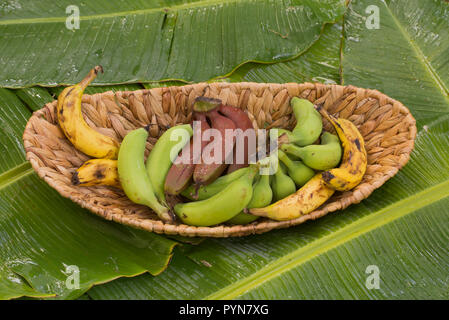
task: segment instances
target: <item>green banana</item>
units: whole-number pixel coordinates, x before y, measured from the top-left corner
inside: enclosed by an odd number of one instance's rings
[[[152,185],[145,169],[144,156],[146,142],[148,137],[147,129],[141,128],[132,131],[127,134],[123,140],[119,149],[117,166],[118,168],[118,174],[122,188],[130,200],[138,204],[146,205],[155,211],[162,220],[168,222],[174,222],[174,217],[168,208],[159,203],[154,193]]]
[[[251,200],[247,206],[247,209],[256,208],[261,208],[267,206],[271,203],[273,197],[273,193],[270,186],[270,175],[261,175],[258,180],[253,187],[253,194]],[[246,210],[243,211],[228,221],[227,222],[231,224],[241,225],[250,223],[258,219],[259,217],[245,212]]]
[[[252,198],[253,190],[253,181],[258,171],[258,166],[249,166],[250,170],[239,178],[234,181],[221,191],[213,196],[205,200],[195,202],[183,203],[179,203],[175,205],[174,210],[183,223],[196,226],[210,226],[222,223],[232,218],[242,211],[248,204]]]
[[[289,154],[300,158],[307,166],[316,170],[328,170],[337,167],[342,157],[342,150],[339,138],[335,135],[328,132],[324,132],[321,137],[321,145],[310,145],[303,147],[299,147],[292,144],[284,144],[280,146],[281,150],[282,150]]]
[[[264,208],[256,208],[250,209],[250,213],[256,215],[279,221],[284,221],[294,219],[307,214],[313,211],[320,206],[334,194],[335,190],[327,186],[323,178],[323,173],[318,173],[296,192],[293,194]]]
[[[194,134],[190,124],[185,124],[183,125],[178,125],[171,128],[164,132],[159,138],[147,158],[146,165],[147,172],[156,195],[160,202],[165,203],[164,185],[167,174],[173,162],[180,151],[189,141],[191,136]],[[173,137],[172,134],[178,135]]]
[[[181,195],[193,201],[201,200],[205,200],[218,193],[231,183],[249,171],[249,167],[245,167],[237,170],[229,174],[222,176],[218,178],[213,182],[208,185],[203,185],[198,188],[195,184],[191,184],[188,188],[181,192]]]
[[[278,169],[274,175],[271,183],[271,187],[273,192],[273,197],[274,201],[280,200],[296,192],[296,187],[295,183],[284,171],[284,167],[283,163],[279,163]]]
[[[294,143],[300,146],[305,146],[314,143],[319,137],[321,133],[323,125],[320,113],[316,110],[311,102],[305,99],[300,99],[294,96],[290,101],[297,123],[292,132],[285,132],[280,136],[279,141],[281,143]]]
[[[299,187],[303,185],[312,178],[315,174],[314,170],[313,170],[304,164],[300,161],[294,161],[289,158],[286,153],[281,150],[278,150],[278,156],[281,161],[287,168],[287,172],[290,177],[295,183]]]

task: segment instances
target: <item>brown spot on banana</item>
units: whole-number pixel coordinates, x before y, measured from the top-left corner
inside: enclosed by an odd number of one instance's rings
[[[330,182],[331,180],[335,178],[335,177],[331,172],[327,171],[326,171],[322,173],[323,180],[326,182]]]
[[[80,184],[80,181],[78,176],[78,172],[77,171],[72,175],[71,182],[74,186],[75,184],[75,186]]]
[[[69,89],[65,94],[64,98],[65,98],[76,88],[73,87]]]
[[[357,137],[354,141],[355,144],[359,152],[360,151],[361,153],[361,150],[362,152],[361,147],[360,141]]]
[[[280,221],[291,220],[299,217],[302,215],[310,213],[320,206],[331,197],[335,190],[326,186],[321,173],[318,173],[301,188],[295,193],[271,205],[264,208],[256,208],[250,209],[250,213],[257,216],[261,216]]]
[[[105,168],[103,167],[99,167],[94,173],[94,177],[100,180],[104,178],[105,178],[105,172],[104,174]]]

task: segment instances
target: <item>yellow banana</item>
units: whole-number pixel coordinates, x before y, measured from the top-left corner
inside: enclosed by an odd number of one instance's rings
[[[106,185],[121,188],[117,170],[117,160],[105,159],[92,159],[87,161],[79,168],[76,171],[72,177],[72,184],[80,186],[87,186]]]
[[[285,198],[280,200],[269,206],[262,208],[255,208],[248,210],[252,214],[258,216],[266,217],[275,220],[281,221],[294,219],[311,212],[317,208],[333,195],[335,191],[334,189],[330,188],[325,184],[321,173],[317,174],[295,193]]]
[[[81,110],[81,101],[84,90],[95,77],[99,71],[103,71],[101,66],[96,66],[80,83],[70,87],[65,88],[59,96],[57,106],[57,114],[59,125],[66,136],[76,148],[86,154],[95,158],[100,158],[117,159],[119,145],[117,141],[96,131],[92,128],[88,126],[83,117]]]
[[[328,170],[322,173],[324,182],[330,187],[339,191],[349,191],[360,183],[366,171],[367,163],[367,155],[364,140],[362,136],[356,127],[351,121],[341,118],[337,118],[330,114],[320,106],[316,106],[317,110],[333,125],[340,139],[343,149],[343,155],[340,167]]]

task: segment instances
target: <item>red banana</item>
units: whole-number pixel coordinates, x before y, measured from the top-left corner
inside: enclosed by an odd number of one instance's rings
[[[194,126],[194,132],[189,144],[186,145],[181,151],[169,171],[166,178],[164,187],[165,193],[172,195],[178,195],[190,184],[196,165],[200,160],[202,151],[209,142],[202,140],[202,135],[204,131],[210,128],[204,113],[193,112],[193,121],[200,121],[202,127]],[[188,152],[189,158],[187,162],[179,162],[185,152]],[[197,150],[199,145],[201,150]],[[196,146],[194,147],[195,142]]]
[[[243,130],[242,134],[243,136],[248,129],[252,130],[254,129],[253,125],[246,112],[245,113],[242,109],[227,105],[221,104],[218,109],[219,112],[234,122],[237,128]],[[237,145],[235,146],[233,154],[233,162],[229,166],[227,170],[227,174],[228,174],[241,168],[248,166],[248,158],[249,142],[250,144],[249,138],[244,139],[243,158],[243,163],[237,163]],[[237,139],[237,143],[239,143],[240,139]],[[255,143],[255,141],[252,142]]]
[[[196,165],[193,176],[193,179],[197,185],[205,185],[212,182],[221,175],[228,166],[225,162],[233,148],[235,142],[235,138],[233,134],[229,135],[224,134],[226,129],[235,130],[236,126],[232,120],[224,116],[219,114],[216,108],[214,108],[210,111],[206,112],[206,116],[210,122],[212,128],[217,130],[221,136],[221,146],[222,153],[220,159],[216,159],[215,148],[210,151],[206,148],[203,152],[202,157],[204,162],[204,156],[210,156],[216,163],[202,163]],[[212,141],[207,147],[211,146],[218,142]],[[226,147],[227,143],[229,149],[227,153]]]

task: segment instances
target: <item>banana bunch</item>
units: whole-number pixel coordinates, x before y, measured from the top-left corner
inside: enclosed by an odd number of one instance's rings
[[[90,159],[78,168],[72,177],[72,184],[80,186],[85,186],[106,185],[121,188],[117,172],[117,159],[119,148],[119,143],[113,138],[103,135],[87,125],[82,114],[82,96],[85,89],[95,78],[99,72],[103,72],[102,66],[95,66],[81,82],[75,85],[65,88],[58,97],[57,108],[57,117],[60,128],[68,139],[77,149],[90,156],[98,159]]]
[[[343,146],[343,157],[339,167],[330,169],[329,161],[337,162],[336,158],[324,161],[321,155],[317,154],[323,149],[332,148],[328,144],[336,144],[335,139],[330,136],[322,138],[322,145],[312,145],[301,149],[296,147],[288,148],[281,148],[292,153],[307,162],[312,167],[329,169],[318,173],[297,191],[267,207],[261,208],[255,208],[248,210],[251,214],[268,218],[280,221],[294,219],[311,212],[317,208],[330,198],[336,190],[341,191],[349,191],[360,183],[366,171],[367,161],[367,154],[365,149],[363,137],[353,123],[348,120],[334,117],[321,107],[316,108],[334,127]]]
[[[243,155],[243,163],[237,163],[236,159],[237,153],[235,147],[237,139],[243,138],[247,130],[252,130],[253,126],[247,114],[242,110],[238,108],[222,104],[221,100],[204,97],[197,97],[193,105],[193,112],[192,117],[194,121],[200,122],[201,126],[193,135],[190,142],[179,155],[180,159],[184,153],[190,152],[190,160],[179,163],[175,162],[170,169],[166,179],[164,189],[166,194],[173,195],[178,195],[184,192],[192,180],[195,184],[195,189],[211,184],[225,172],[231,173],[237,170],[248,166],[248,151],[249,143],[248,139],[244,140]],[[202,136],[209,129],[215,129],[222,139],[216,142],[214,137]],[[200,136],[200,149],[198,154],[194,154],[195,137]],[[226,131],[236,132],[240,132],[238,136],[226,134]],[[205,156],[214,160],[211,164],[204,160]],[[220,155],[215,155],[216,148],[221,150]],[[234,160],[230,165],[228,160]],[[209,154],[208,150],[212,149]]]
[[[79,84],[66,88],[58,98],[58,120],[62,130],[77,149],[94,158],[87,161],[73,174],[72,183],[79,186],[107,185],[122,189],[132,202],[150,207],[164,222],[174,223],[177,219],[186,224],[197,226],[211,226],[223,223],[235,225],[251,223],[261,217],[282,221],[293,219],[311,212],[321,205],[337,191],[348,191],[360,183],[366,170],[367,156],[362,136],[355,126],[348,120],[336,118],[320,107],[316,107],[306,99],[291,98],[292,111],[297,121],[293,130],[279,129],[277,137],[279,148],[255,164],[248,164],[249,141],[244,142],[244,163],[236,163],[235,136],[226,142],[225,130],[238,129],[242,132],[254,128],[247,114],[240,109],[222,104],[220,100],[202,97],[195,99],[192,119],[201,122],[200,128],[187,124],[173,126],[164,132],[153,147],[146,161],[144,157],[149,127],[141,128],[129,132],[120,145],[113,139],[103,135],[88,126],[82,117],[81,102],[83,91],[102,69],[96,66]],[[200,136],[211,127],[223,135],[221,160],[216,163],[203,163],[201,155],[213,141],[199,140],[200,154],[194,153],[195,137]],[[323,131],[322,116],[334,126],[337,135]],[[185,201],[170,207],[165,195],[182,197]],[[267,164],[277,162],[277,169],[271,175],[260,169]],[[234,162],[227,164],[231,154],[226,154],[225,145],[234,147]],[[186,154],[188,161],[178,161]]]
[[[209,219],[214,218],[213,223],[242,224],[247,224],[256,220],[260,217],[251,213],[252,209],[263,208],[269,205],[273,200],[278,201],[296,192],[298,186],[302,186],[315,175],[315,172],[300,161],[295,161],[291,159],[282,151],[278,149],[277,154],[273,153],[269,157],[268,163],[275,161],[279,164],[278,168],[272,176],[265,174],[256,174],[252,184],[252,195],[248,203],[248,198],[241,198],[236,195],[229,186],[239,184],[235,182],[242,179],[249,174],[255,165],[250,165],[250,167],[241,168],[220,177],[208,185],[202,185],[199,187],[193,183],[180,194],[192,202],[186,204],[182,204],[175,206],[175,212],[185,224],[200,225],[197,223],[207,223],[207,226],[212,225]],[[193,209],[189,214],[182,210],[185,207]],[[226,209],[222,212],[214,209],[219,207]],[[193,211],[197,213],[193,217],[189,219],[192,215]],[[255,166],[261,166],[260,160]],[[206,226],[206,224],[201,224],[201,226]],[[183,218],[184,213],[187,217]],[[201,205],[194,205],[197,203]]]
[[[72,183],[75,185],[84,186],[107,185],[121,188],[117,173],[117,161],[112,159],[117,159],[119,148],[119,143],[113,138],[103,135],[87,125],[83,117],[81,107],[81,101],[84,90],[95,78],[99,72],[103,72],[102,66],[95,66],[81,82],[73,86],[65,88],[58,97],[57,108],[57,116],[59,125],[65,135],[72,144],[79,150],[88,155],[98,159],[92,159],[87,161],[76,171],[72,177]]]
[[[281,144],[280,149],[290,155],[301,159],[306,166],[316,170],[327,170],[336,167],[340,162],[342,155],[342,151],[338,137],[328,132],[324,132],[321,136],[321,145],[311,145],[300,147],[294,144]]]
[[[233,218],[245,209],[248,205],[253,197],[253,181],[259,171],[258,166],[254,166],[240,177],[230,183],[223,189],[216,194],[206,199],[193,202],[175,204],[174,211],[183,223],[198,226],[210,226],[225,222]]]

